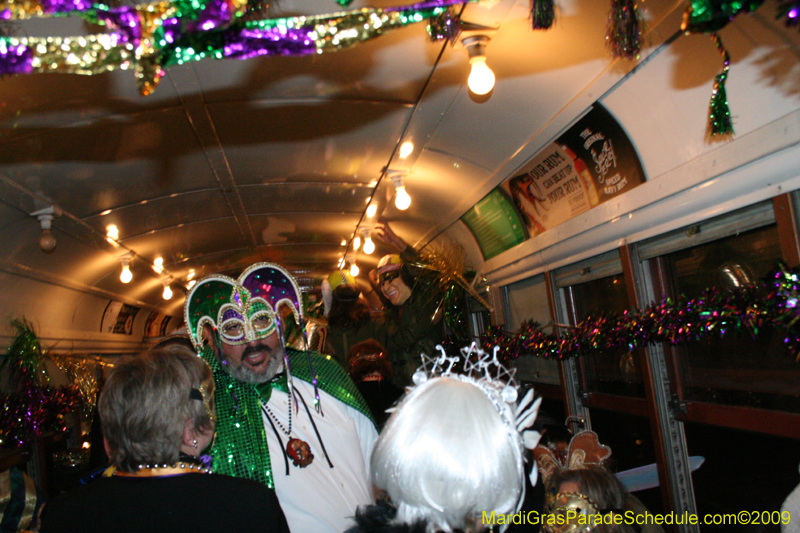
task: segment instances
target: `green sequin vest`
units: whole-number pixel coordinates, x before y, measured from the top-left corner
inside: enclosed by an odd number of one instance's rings
[[[241,383],[228,374],[208,346],[201,355],[211,367],[215,381],[216,389],[215,395],[217,416],[216,438],[212,451],[214,472],[258,481],[274,489],[270,458],[260,404],[261,393],[267,400],[271,391],[269,385],[254,385]],[[325,356],[315,353],[299,351],[287,348],[292,377],[312,383],[312,371],[309,360],[317,377],[318,388],[373,420],[370,411],[358,389],[339,364]],[[314,406],[310,401],[308,407],[313,412]],[[322,412],[325,408],[323,399]]]

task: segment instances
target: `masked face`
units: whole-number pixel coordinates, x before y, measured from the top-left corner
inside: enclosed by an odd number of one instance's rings
[[[284,357],[284,350],[276,331],[267,337],[255,340],[245,344],[228,344],[223,341],[221,345],[222,349],[222,361],[229,374],[241,382],[255,384],[268,382],[281,370]]]
[[[400,271],[393,271],[385,274],[381,274],[380,279],[380,288],[385,297],[395,306],[400,306],[404,304],[411,295],[411,289],[405,283],[400,275]]]
[[[546,511],[550,518],[543,528],[546,533],[591,533],[595,527],[601,523],[603,519],[599,513],[594,502],[584,495],[577,492],[577,483],[565,483],[561,485],[561,490],[547,507]],[[576,492],[568,491],[576,488]]]

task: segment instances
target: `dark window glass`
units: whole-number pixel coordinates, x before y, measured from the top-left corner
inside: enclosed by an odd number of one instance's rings
[[[507,329],[513,333],[518,333],[523,322],[531,319],[543,326],[547,326],[551,322],[545,275],[539,275],[509,285],[506,291],[507,303]],[[557,360],[527,355],[515,360],[514,365],[517,369],[517,378],[537,383],[545,383],[555,385],[560,385],[560,380]],[[547,329],[547,333],[553,330]]]
[[[680,345],[677,349],[684,399],[722,404],[754,407],[800,413],[800,369],[794,359],[783,347],[781,335],[765,329],[755,340],[749,331],[733,331],[723,337]],[[777,226],[772,225],[667,255],[673,284],[673,293],[692,298],[698,297],[705,288],[714,287],[729,291],[737,286],[763,282],[776,267],[781,257]]]
[[[618,472],[655,464],[655,455],[651,424],[648,418],[614,410],[591,407],[590,411],[591,427],[598,435],[600,442],[612,448],[611,462],[607,465],[612,471]],[[644,399],[644,389],[639,354],[626,348],[622,348],[584,356],[579,360],[584,378],[583,387],[592,393],[596,393]],[[623,274],[617,274],[570,286],[569,292],[577,321],[582,321],[588,316],[609,316],[619,314],[631,308]],[[663,504],[659,487],[639,491],[635,494],[652,513],[663,513]],[[630,402],[627,398],[613,399],[608,400],[611,406],[616,402],[622,410],[624,404]]]
[[[644,391],[638,354],[627,349],[618,349],[599,354],[588,355],[582,358],[586,374],[588,389],[593,392],[639,397],[644,398]],[[623,312],[630,307],[623,276],[619,274],[584,283],[571,287],[578,320],[582,320],[589,316],[609,316]]]
[[[798,467],[800,463],[800,447],[797,440],[775,436],[686,422],[684,426],[690,456],[701,456],[706,460],[692,475],[696,502],[699,516],[706,514],[729,514],[744,511],[772,512],[779,511],[783,502],[788,495],[800,482]],[[780,533],[779,525],[730,524],[723,526],[711,526],[711,530],[745,532]],[[791,516],[791,524],[797,517]]]

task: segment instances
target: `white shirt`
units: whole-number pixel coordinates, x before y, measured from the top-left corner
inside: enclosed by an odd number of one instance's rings
[[[369,467],[370,454],[378,435],[373,423],[363,414],[320,390],[321,415],[314,409],[314,385],[294,378],[294,386],[305,401],[313,418],[333,468],[329,465],[302,401],[296,411],[293,399],[291,437],[303,440],[308,444],[314,456],[313,462],[304,469],[294,465],[289,457],[289,473],[287,477],[283,450],[262,408],[262,418],[265,426],[276,493],[292,533],[341,533],[354,524],[353,517],[358,506],[374,503]],[[288,394],[274,388],[267,406],[280,424],[274,422],[284,449],[289,439],[280,426],[288,430]]]

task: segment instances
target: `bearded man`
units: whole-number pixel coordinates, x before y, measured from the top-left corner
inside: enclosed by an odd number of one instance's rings
[[[354,384],[338,364],[319,354],[286,348],[284,344],[284,323],[292,318],[300,325],[303,313],[301,294],[296,282],[286,270],[275,264],[259,263],[248,267],[237,280],[221,275],[213,275],[200,280],[186,297],[185,320],[193,343],[212,369],[216,385],[217,437],[212,452],[214,472],[257,480],[274,489],[292,531],[297,533],[318,532],[340,533],[350,527],[357,507],[374,501],[369,472],[369,459],[377,434],[369,409]]]

